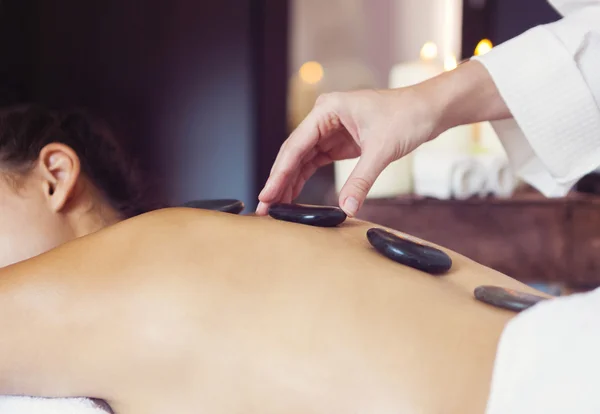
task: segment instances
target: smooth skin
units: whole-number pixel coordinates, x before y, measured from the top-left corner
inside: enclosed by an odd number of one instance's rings
[[[105,399],[118,414],[189,413],[325,413],[333,412],[482,413],[487,399],[497,343],[504,326],[514,314],[476,301],[471,294],[477,285],[490,284],[534,292],[522,284],[446,249],[455,264],[447,276],[435,277],[398,264],[376,253],[364,236],[371,224],[350,219],[339,228],[324,229],[277,221],[267,217],[249,217],[187,209],[166,209],[131,219],[69,243],[40,256],[0,270],[0,318],[4,333],[0,346],[0,393],[51,396],[87,396]]]
[[[0,394],[58,397],[83,396],[107,400],[118,414],[191,413],[322,413],[337,412],[482,413],[485,407],[498,338],[513,314],[475,301],[471,293],[477,285],[490,284],[535,292],[520,283],[447,250],[455,263],[448,276],[434,277],[390,261],[372,250],[364,234],[374,225],[350,219],[339,228],[323,229],[276,221],[267,217],[247,217],[185,209],[162,210],[124,221],[80,171],[79,159],[68,147],[53,143],[43,149],[36,164],[26,174],[3,173],[0,182],[1,223],[0,278],[0,323],[4,330],[0,344]],[[412,137],[435,135],[437,123],[428,124],[427,104],[410,116],[404,116],[404,128],[389,127],[381,131],[404,130]],[[364,99],[356,92],[356,109],[380,102],[396,102],[394,92],[369,92]],[[430,83],[402,91],[405,111],[421,106],[409,96],[430,96],[420,90],[435,85]],[[343,142],[330,148],[312,145],[317,154],[333,154],[333,147],[345,152]],[[282,174],[273,188],[289,188],[291,174]],[[355,124],[360,136],[377,127],[365,122]],[[291,171],[283,150],[282,159],[273,171]],[[382,141],[372,139],[374,154],[385,153]],[[330,122],[344,138],[343,124],[331,116]],[[300,135],[287,148],[304,145]],[[398,148],[398,154],[413,147],[407,144]],[[320,129],[317,142],[328,135]],[[308,120],[303,128],[315,131]]]
[[[447,250],[455,263],[449,275],[437,277],[400,265],[378,254],[368,243],[365,232],[374,225],[349,218],[340,228],[317,228],[269,219],[187,209],[161,210],[124,221],[81,172],[78,156],[63,144],[50,144],[41,151],[38,161],[25,173],[4,172],[0,179],[1,226],[0,277],[0,394],[58,397],[84,396],[106,400],[118,414],[191,413],[326,413],[334,412],[481,413],[485,407],[498,338],[513,314],[475,301],[471,293],[477,285],[490,284],[534,292],[522,284]]]
[[[351,217],[358,212],[375,180],[390,163],[408,154],[424,143],[435,138],[443,132],[455,126],[487,120],[505,119],[512,116],[485,67],[476,61],[468,61],[456,69],[415,86],[392,90],[368,90],[326,94],[319,97],[313,110],[283,144],[264,188],[260,194],[257,214],[266,215],[269,205],[277,202],[290,203],[299,195],[306,182],[317,169],[334,161],[360,157],[358,164],[339,193],[339,206]]]

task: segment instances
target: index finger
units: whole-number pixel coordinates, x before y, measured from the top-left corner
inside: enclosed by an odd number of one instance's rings
[[[320,107],[315,107],[283,144],[274,163],[268,180],[259,196],[259,200],[265,203],[270,203],[276,200],[279,195],[283,193],[287,185],[290,185],[291,178],[294,176],[294,172],[298,170],[303,159],[317,144],[321,136],[318,121],[321,111]]]

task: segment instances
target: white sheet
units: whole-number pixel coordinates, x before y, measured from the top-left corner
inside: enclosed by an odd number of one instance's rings
[[[54,399],[27,397],[0,396],[0,413],[3,414],[107,414],[108,412],[90,399],[82,398],[58,398]]]

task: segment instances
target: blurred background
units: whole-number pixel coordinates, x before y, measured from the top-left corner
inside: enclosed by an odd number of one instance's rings
[[[319,94],[332,91],[407,86],[453,68],[464,59],[484,52],[532,27],[560,18],[545,0],[145,0],[106,0],[99,2],[72,0],[0,0],[0,106],[32,101],[55,107],[85,106],[107,120],[128,149],[140,161],[148,180],[155,183],[156,194],[172,205],[195,199],[237,198],[243,200],[250,212],[282,142],[310,110]],[[596,199],[588,193],[596,192],[594,177],[587,177],[577,194],[558,200],[546,200],[505,172],[503,152],[489,123],[455,129],[437,144],[391,167],[374,188],[361,217],[440,243],[519,279],[582,290],[596,285],[600,242],[589,224],[596,221]],[[354,164],[352,160],[321,169],[308,183],[298,202],[336,204],[336,192]],[[456,164],[445,153],[471,161],[478,157],[496,168],[496,188],[482,188],[473,169],[463,168],[458,180]],[[424,168],[437,171],[435,177],[423,175]]]

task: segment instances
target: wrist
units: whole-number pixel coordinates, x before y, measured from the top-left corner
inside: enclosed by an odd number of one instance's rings
[[[509,118],[511,115],[487,69],[479,61],[468,61],[454,70],[442,74],[422,84],[425,93],[436,116],[436,126],[432,138],[436,137],[443,132],[456,126],[485,121]]]

